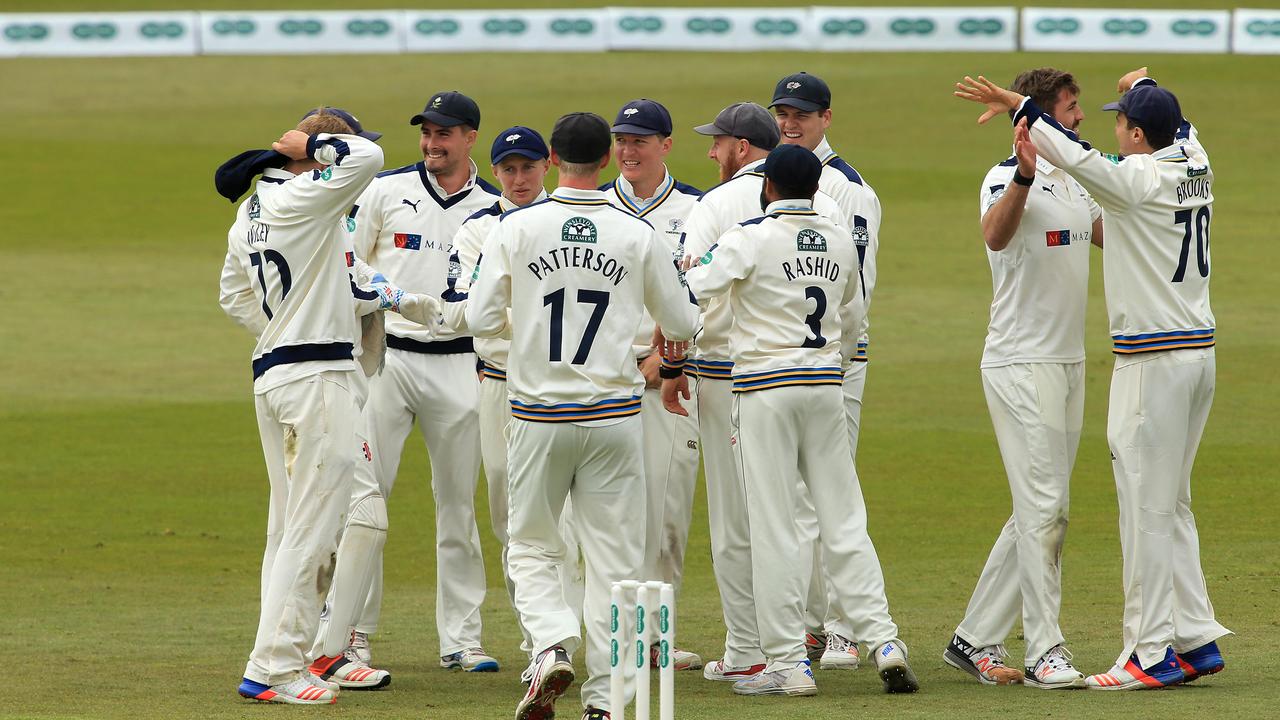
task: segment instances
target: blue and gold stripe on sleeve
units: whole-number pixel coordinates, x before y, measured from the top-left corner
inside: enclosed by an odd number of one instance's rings
[[[1186,330],[1135,335],[1121,335],[1113,336],[1113,353],[1118,354],[1133,354],[1168,350],[1211,347],[1215,345],[1214,328]]]
[[[868,362],[868,342],[858,342],[855,354],[851,359],[854,362]]]
[[[589,404],[568,403],[547,405],[522,403],[516,400],[511,400],[512,416],[526,421],[556,423],[561,422],[578,422],[626,417],[639,414],[641,407],[640,395],[627,398],[612,399]]]
[[[787,386],[830,385],[842,385],[843,377],[841,367],[823,367],[806,367],[786,368],[743,374],[734,374],[734,379],[733,393],[741,393]]]
[[[490,378],[506,382],[507,379],[507,373],[505,369],[499,368],[487,362],[481,362],[481,373],[484,378]]]

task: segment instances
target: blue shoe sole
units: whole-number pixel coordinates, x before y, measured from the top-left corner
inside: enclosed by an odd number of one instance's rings
[[[466,670],[466,672],[498,672],[500,668],[498,663],[495,661],[489,661],[480,663],[474,667]]]

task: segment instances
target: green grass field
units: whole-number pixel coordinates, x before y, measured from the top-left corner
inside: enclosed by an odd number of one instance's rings
[[[684,181],[706,187],[715,177],[703,139],[687,130],[733,101],[766,100],[776,78],[800,68],[825,76],[836,94],[833,143],[877,188],[885,210],[859,468],[894,611],[923,687],[917,696],[883,696],[874,672],[818,673],[819,697],[784,701],[743,700],[693,674],[678,678],[678,718],[1018,716],[1022,717],[1274,717],[1280,695],[1269,671],[1280,636],[1275,420],[1279,338],[1274,307],[1276,184],[1265,157],[1274,144],[1276,59],[1226,56],[691,54],[461,56],[0,60],[6,139],[0,146],[1,247],[9,263],[0,327],[0,634],[9,650],[0,704],[3,718],[258,718],[299,712],[242,702],[234,693],[255,629],[267,486],[250,397],[249,340],[217,307],[217,281],[233,207],[213,193],[211,172],[226,156],[271,141],[309,106],[339,103],[382,132],[389,167],[417,161],[416,130],[405,123],[435,89],[461,88],[477,98],[485,112],[481,146],[501,127],[519,122],[547,130],[561,112],[589,109],[611,116],[624,101],[645,95],[667,103],[679,128],[669,166]],[[950,97],[951,81],[977,71],[1001,79],[1042,63],[1074,69],[1084,87],[1085,135],[1112,149],[1110,116],[1089,110],[1112,98],[1116,76],[1141,64],[1178,93],[1213,157],[1217,180],[1213,241],[1214,305],[1219,327],[1218,396],[1200,453],[1194,485],[1205,572],[1220,620],[1238,633],[1224,642],[1228,672],[1184,688],[1155,693],[1040,693],[1024,688],[983,688],[939,659],[1010,503],[978,375],[991,282],[977,227],[977,191],[985,170],[1008,154],[1009,129],[974,125],[978,109]],[[503,718],[522,693],[517,633],[502,589],[495,542],[483,525],[491,592],[486,607],[486,646],[505,663],[499,675],[455,675],[436,668],[432,505],[424,447],[411,441],[392,502],[384,630],[376,637],[377,658],[396,674],[389,692],[345,695],[335,708],[300,712],[339,718]],[[1088,400],[1064,564],[1063,626],[1079,667],[1090,673],[1108,668],[1120,646],[1121,586],[1116,503],[1104,431],[1110,364],[1100,258],[1095,252],[1088,323]],[[723,636],[700,495],[679,612],[681,645],[715,658]],[[576,718],[576,690],[563,715]]]

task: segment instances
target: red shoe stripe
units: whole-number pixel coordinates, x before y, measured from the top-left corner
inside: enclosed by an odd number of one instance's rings
[[[1139,665],[1131,660],[1126,663],[1124,669],[1132,675],[1138,680],[1149,687],[1164,687],[1164,683],[1146,674]]]
[[[268,689],[259,694],[255,696],[255,699],[264,700],[269,700],[275,697],[276,693]]]

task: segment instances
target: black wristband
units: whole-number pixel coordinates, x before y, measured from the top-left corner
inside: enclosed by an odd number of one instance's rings
[[[1024,176],[1021,174],[1019,169],[1015,169],[1015,172],[1013,176],[1013,183],[1026,187],[1032,186],[1034,182],[1034,175],[1030,177]]]
[[[663,364],[659,369],[660,378],[665,379],[676,379],[682,376],[684,373],[683,367],[669,367]]]

